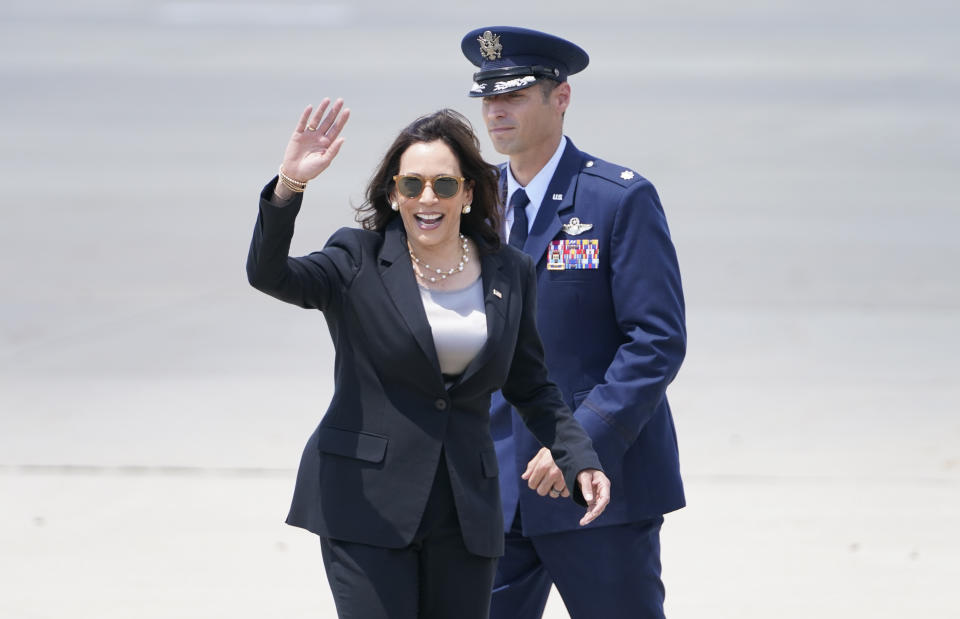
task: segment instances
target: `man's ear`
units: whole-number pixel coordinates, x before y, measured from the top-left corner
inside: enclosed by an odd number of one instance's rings
[[[566,82],[562,82],[552,91],[552,99],[560,114],[562,115],[566,110],[570,103],[571,91],[570,85]]]

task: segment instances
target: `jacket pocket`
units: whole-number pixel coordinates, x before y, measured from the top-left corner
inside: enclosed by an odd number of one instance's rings
[[[317,431],[317,446],[319,451],[336,455],[377,463],[381,462],[384,458],[388,441],[387,437],[363,432],[351,431],[328,427],[320,427]]]
[[[499,468],[495,450],[493,449],[489,449],[480,452],[483,477],[492,478],[499,476]]]
[[[601,276],[597,270],[593,269],[573,270],[550,270],[547,275],[548,281],[552,284],[575,284],[580,285],[593,284],[601,280]]]

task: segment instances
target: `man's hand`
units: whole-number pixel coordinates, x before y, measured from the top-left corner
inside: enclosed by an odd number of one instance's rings
[[[589,508],[579,524],[583,526],[593,521],[604,511],[610,500],[610,481],[602,471],[595,469],[585,469],[578,474],[577,480]]]
[[[548,495],[552,498],[569,497],[570,493],[565,484],[562,473],[555,463],[548,449],[542,448],[530,461],[521,477],[528,482],[528,486],[542,496]],[[579,523],[582,527],[595,520],[605,509],[609,503],[611,482],[602,471],[595,469],[586,469],[578,473],[577,481],[587,505],[587,511]]]

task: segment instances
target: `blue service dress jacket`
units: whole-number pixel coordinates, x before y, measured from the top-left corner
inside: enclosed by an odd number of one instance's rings
[[[590,437],[611,482],[612,500],[602,517],[587,526],[598,527],[639,521],[678,509],[685,504],[674,423],[665,392],[684,359],[686,338],[683,299],[678,263],[660,200],[652,184],[630,169],[603,161],[577,149],[569,139],[522,250],[536,262],[538,297],[537,320],[551,377]],[[493,398],[492,428],[500,465],[504,515],[508,527],[519,507],[525,536],[530,536],[577,529],[579,517],[570,504],[557,504],[528,490],[519,476],[541,446],[511,411],[510,403],[497,395]]]
[[[548,378],[536,325],[536,283],[532,260],[510,246],[480,255],[488,335],[486,344],[462,374],[446,387],[410,261],[403,225],[398,215],[382,232],[343,228],[332,235],[323,250],[298,259],[287,256],[301,199],[299,194],[284,208],[269,203],[276,179],[264,188],[247,263],[248,280],[254,287],[286,302],[323,312],[336,351],[333,399],[304,449],[287,522],[325,537],[389,548],[403,548],[412,541],[421,520],[441,456],[445,457],[465,545],[472,554],[491,557],[503,554],[504,540],[498,483],[498,465],[490,433],[490,397],[498,388],[519,413],[537,440],[550,448],[572,489],[579,470],[601,467],[588,437],[572,416],[556,386]],[[578,490],[574,501],[585,503]]]

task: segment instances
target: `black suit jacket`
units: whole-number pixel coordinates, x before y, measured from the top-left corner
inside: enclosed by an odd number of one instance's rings
[[[548,380],[541,341],[536,328],[536,280],[532,259],[509,246],[480,256],[488,335],[486,344],[455,383],[446,388],[409,257],[403,225],[398,215],[382,232],[342,228],[331,237],[322,251],[300,258],[287,257],[301,198],[280,209],[269,202],[275,181],[265,187],[246,267],[251,285],[285,302],[323,311],[336,351],[334,397],[303,452],[288,523],[331,538],[392,548],[408,546],[418,528],[441,456],[445,455],[465,544],[471,553],[491,557],[502,554],[504,542],[496,456],[489,430],[490,394],[500,388],[542,444],[549,447],[577,501],[584,503],[574,481],[577,473],[586,468],[602,468],[587,436],[573,418],[557,387]]]

